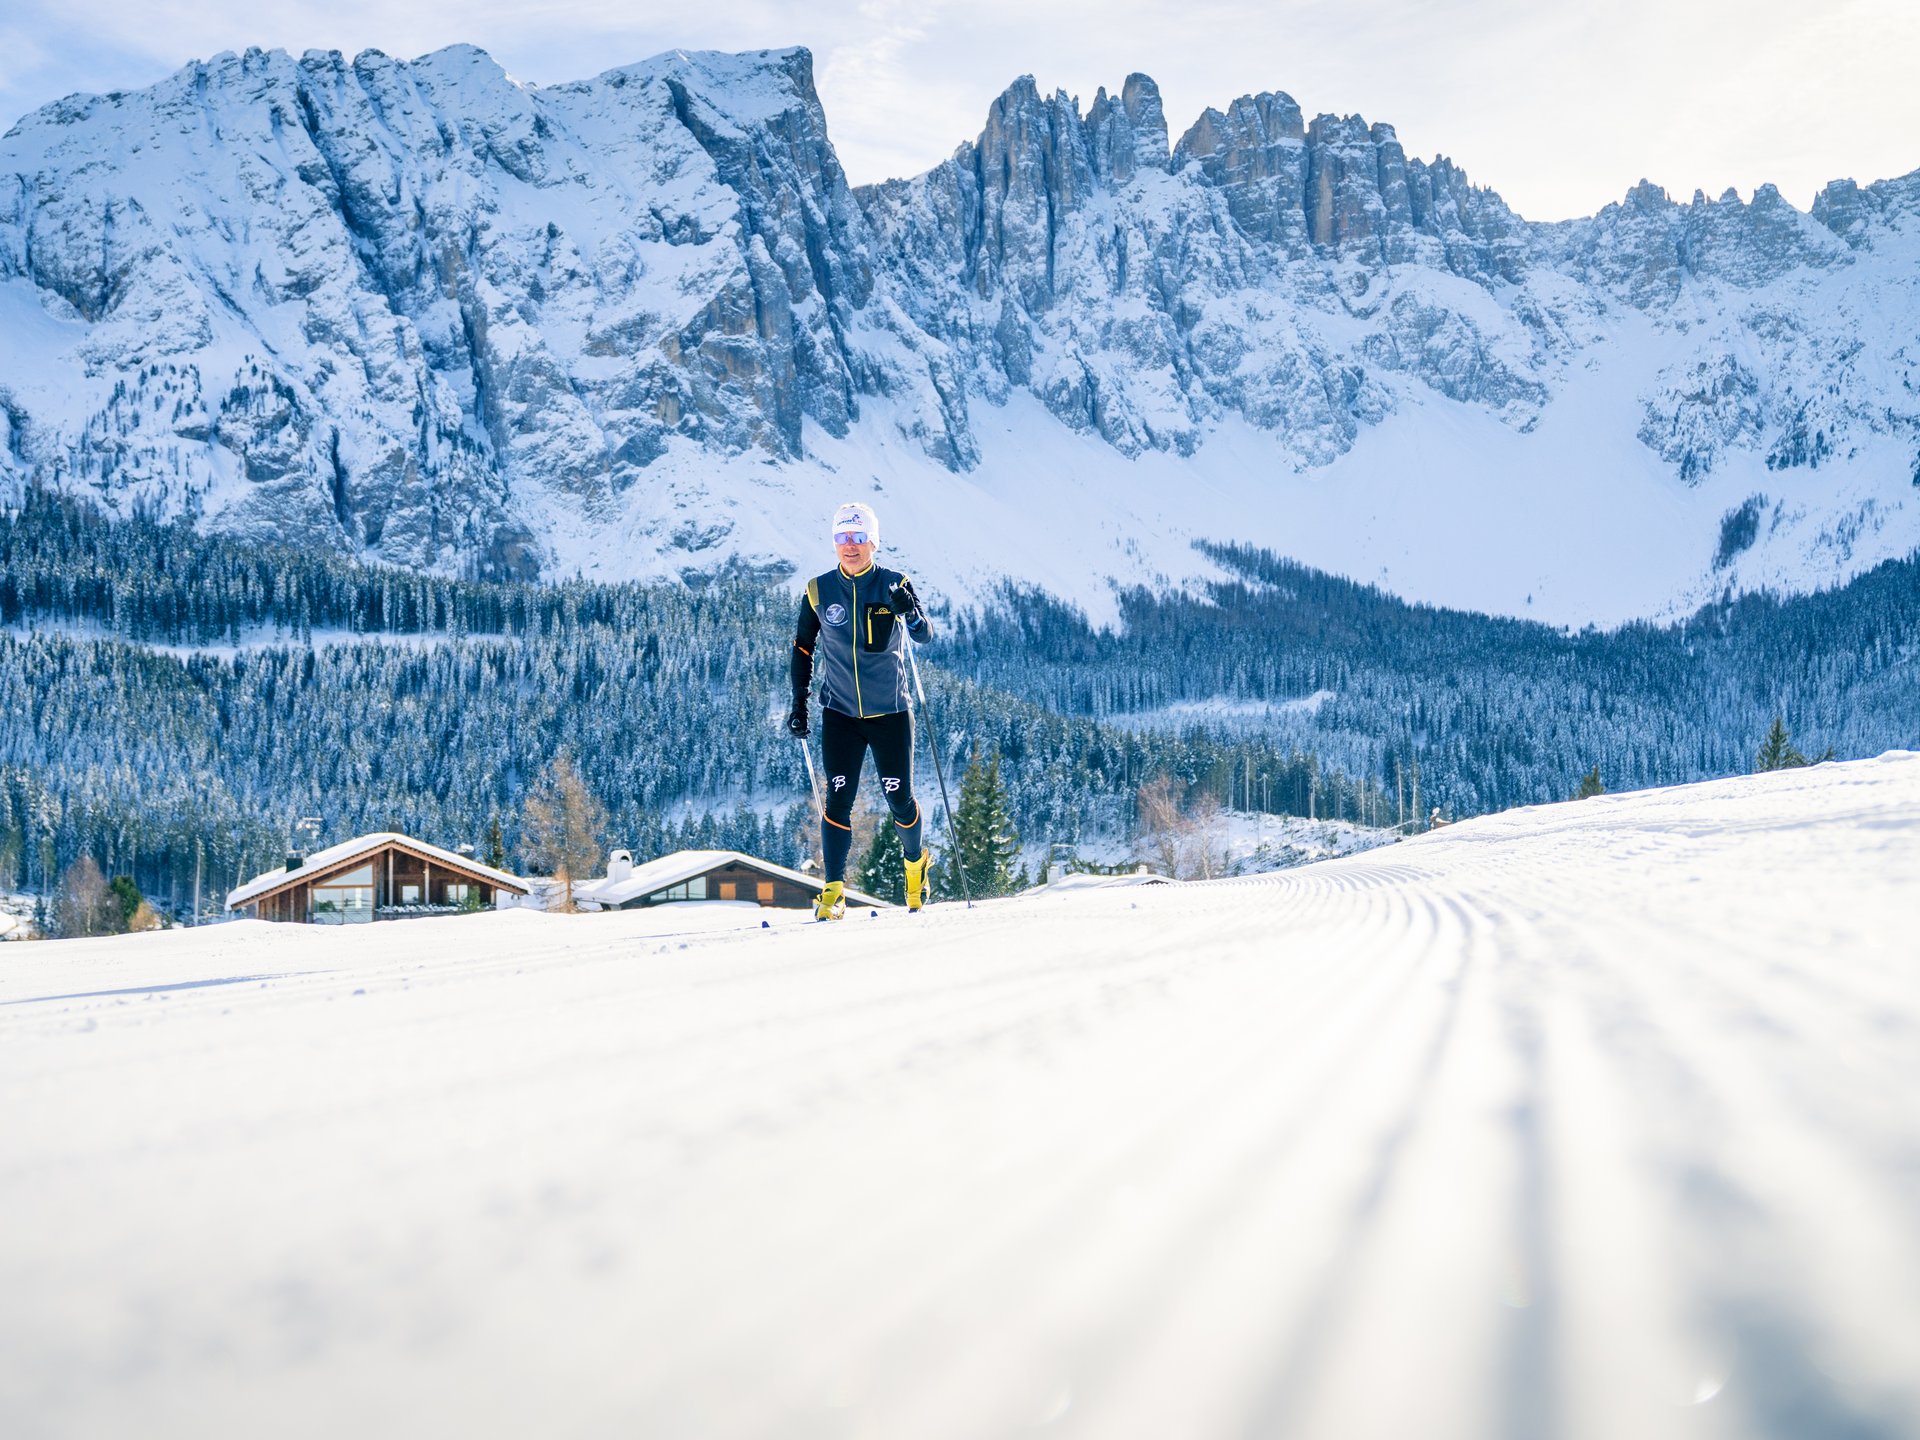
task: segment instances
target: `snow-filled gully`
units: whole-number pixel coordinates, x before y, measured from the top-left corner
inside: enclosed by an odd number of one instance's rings
[[[1920,846],[1920,755],[1866,761],[1513,812],[1293,873],[1201,885],[1089,891],[813,926],[731,929],[718,909],[565,918],[510,913],[336,932],[252,925],[0,951],[0,1428],[12,1436],[275,1434],[951,1436],[1920,1436],[1920,946],[1912,919]]]

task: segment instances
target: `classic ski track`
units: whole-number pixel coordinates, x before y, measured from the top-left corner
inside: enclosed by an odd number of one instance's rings
[[[87,997],[0,1008],[0,1098],[37,1107],[0,1167],[0,1202],[30,1218],[1,1237],[0,1404],[39,1436],[101,1433],[138,1414],[162,1437],[246,1423],[267,1399],[283,1434],[395,1427],[407,1396],[436,1395],[436,1424],[464,1433],[791,1435],[1379,1436],[1920,1435],[1920,1240],[1915,1237],[1919,1004],[1894,856],[1920,832],[1920,760],[1729,786],[1725,826],[1704,822],[1676,791],[1518,813],[1279,875],[1037,897],[762,931],[601,938],[621,917],[565,922],[494,958],[345,959],[347,936],[298,952],[315,970],[151,1000]],[[288,1194],[271,1167],[363,1153],[357,1173],[391,1211],[341,1179],[227,1255],[212,1219],[173,1218],[167,1250],[143,1250],[91,1196],[125,1173],[162,1198],[195,1173],[226,1175],[235,1193],[200,1201],[234,1216]],[[148,1079],[205,1107],[138,1138],[79,1094],[130,1094]],[[306,1037],[302,1074],[263,1098],[237,1090],[253,1047]],[[21,1246],[40,1195],[93,1221],[97,1242],[61,1237],[48,1260]],[[78,1324],[85,1297],[142,1315],[146,1360]],[[318,1347],[289,1348],[305,1314],[337,1317]],[[310,1297],[284,1314],[260,1274]],[[1741,796],[1800,796],[1783,812]]]

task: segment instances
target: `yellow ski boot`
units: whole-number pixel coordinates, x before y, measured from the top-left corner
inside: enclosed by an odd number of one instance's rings
[[[814,905],[816,921],[838,920],[845,916],[844,882],[840,881],[826,882],[821,893],[816,896]]]
[[[922,908],[926,877],[930,856],[924,851],[919,859],[905,861],[905,877],[906,907],[909,912],[915,912]]]

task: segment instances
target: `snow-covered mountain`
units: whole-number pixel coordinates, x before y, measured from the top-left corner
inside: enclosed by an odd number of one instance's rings
[[[825,563],[821,515],[847,494],[877,495],[895,558],[966,594],[1013,573],[1102,609],[1106,583],[1206,574],[1193,538],[1247,540],[1421,599],[1572,622],[1665,612],[1730,586],[1823,586],[1920,545],[1920,176],[1862,186],[1836,181],[1802,214],[1771,189],[1679,205],[1648,183],[1587,221],[1529,224],[1447,159],[1409,159],[1391,126],[1304,112],[1284,93],[1243,97],[1171,139],[1155,86],[1140,74],[1086,105],[1021,78],[991,106],[982,134],[925,176],[855,190],[837,163],[805,50],[665,55],[568,86],[524,86],[471,46],[404,63],[375,53],[226,53],[141,92],[70,99],[32,114],[0,140],[0,495],[38,482],[248,535],[475,573],[616,575]]]

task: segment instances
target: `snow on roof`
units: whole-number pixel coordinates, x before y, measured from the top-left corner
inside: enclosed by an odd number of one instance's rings
[[[314,853],[295,869],[282,868],[264,873],[229,892],[225,909],[234,909],[269,891],[291,882],[305,880],[364,853],[372,852],[389,843],[397,843],[450,867],[459,868],[522,894],[529,893],[530,885],[526,879],[487,866],[470,857],[453,852],[398,832],[375,832],[342,842]]]
[[[1119,888],[1147,885],[1164,885],[1180,883],[1163,874],[1146,870],[1138,870],[1133,872],[1109,875],[1081,872],[1063,874],[1035,889],[1051,892],[1085,889]]]
[[[821,883],[818,878],[736,850],[685,850],[664,856],[635,867],[629,876],[617,881],[602,878],[574,886],[574,895],[611,907],[691,879],[727,864],[737,864],[816,890]],[[887,901],[848,886],[844,892],[850,903],[872,906],[890,905]]]

